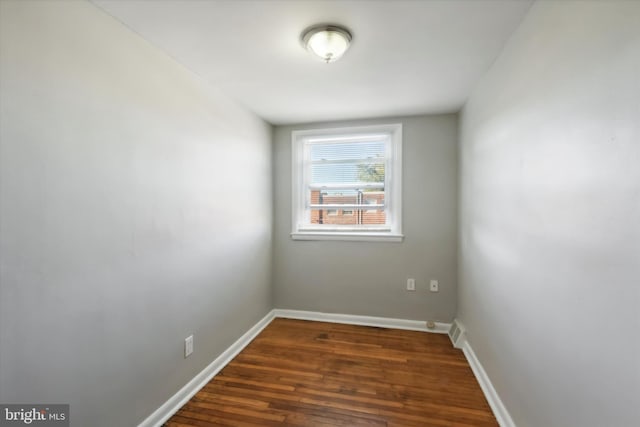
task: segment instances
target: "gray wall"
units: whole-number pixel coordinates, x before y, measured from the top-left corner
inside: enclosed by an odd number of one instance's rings
[[[255,205],[271,205],[271,129],[267,124],[202,84],[199,79],[88,2],[8,1],[0,1],[1,176],[0,209],[0,402],[45,403],[71,403],[72,426],[133,426],[143,420],[270,310],[271,212],[266,208],[256,215]],[[183,338],[195,334],[195,354],[183,359]]]
[[[280,308],[422,320],[430,319],[448,321],[454,317],[456,306],[457,146],[457,115],[441,115],[394,118],[375,120],[276,127],[274,132],[275,212],[273,283],[275,307]],[[403,123],[403,223],[405,238],[402,243],[323,241],[291,241],[291,130],[373,124],[374,123]],[[440,279],[441,288],[439,293],[427,292],[429,278]],[[417,291],[408,293],[405,289],[408,276],[416,278]]]
[[[640,425],[640,168],[640,1],[536,2],[488,74],[481,81],[465,107],[461,119],[461,191],[459,316],[467,327],[469,340],[518,426],[625,426]]]

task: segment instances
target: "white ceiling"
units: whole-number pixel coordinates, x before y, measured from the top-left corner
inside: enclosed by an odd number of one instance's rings
[[[461,108],[475,83],[488,68],[531,5],[531,0],[380,0],[376,1],[210,0],[91,0],[97,5],[213,85],[222,90],[271,123],[283,124],[357,118],[454,112]],[[325,64],[313,58],[300,44],[301,31],[316,23],[337,23],[348,27],[353,33],[353,44],[343,58],[333,64]]]

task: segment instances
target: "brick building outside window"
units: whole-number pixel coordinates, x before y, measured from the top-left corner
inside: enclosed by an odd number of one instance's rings
[[[385,224],[386,220],[384,209],[337,209],[334,208],[325,210],[311,210],[311,215],[310,224],[353,225],[378,225]],[[355,194],[351,195],[347,195],[338,193],[331,194],[320,190],[313,190],[311,193],[311,204],[318,204],[336,205],[343,204],[384,204],[384,191],[359,191]]]

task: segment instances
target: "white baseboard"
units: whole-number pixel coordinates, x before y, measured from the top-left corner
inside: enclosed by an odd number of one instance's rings
[[[197,375],[161,406],[142,422],[137,427],[159,427],[181,408],[185,404],[219,372],[257,336],[275,317],[326,322],[409,330],[437,333],[447,333],[451,324],[436,322],[434,329],[427,329],[426,322],[422,321],[363,316],[280,309],[275,309],[270,312]]]
[[[272,310],[211,363],[191,380],[175,394],[141,423],[137,427],[159,427],[165,422],[183,406],[239,353],[274,319],[274,310]]]
[[[389,318],[365,316],[305,311],[282,309],[274,309],[275,317],[336,323],[348,324],[407,330],[446,334],[452,324],[446,323],[436,322],[433,329],[427,328],[425,321],[410,320]]]
[[[470,344],[466,339],[461,347],[467,360],[497,420],[501,427],[516,427],[516,426],[509,413],[496,391],[487,374],[477,357]]]

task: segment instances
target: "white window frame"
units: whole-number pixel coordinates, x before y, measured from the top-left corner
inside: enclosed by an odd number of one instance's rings
[[[324,129],[301,130],[292,132],[292,228],[291,237],[295,240],[334,240],[399,242],[403,241],[402,226],[402,124],[385,124],[379,125]],[[309,202],[307,196],[309,178],[305,167],[307,163],[305,145],[308,141],[320,138],[354,139],[372,136],[385,136],[385,216],[388,223],[384,226],[379,226],[368,228],[358,228],[317,226],[309,223],[310,213]]]

